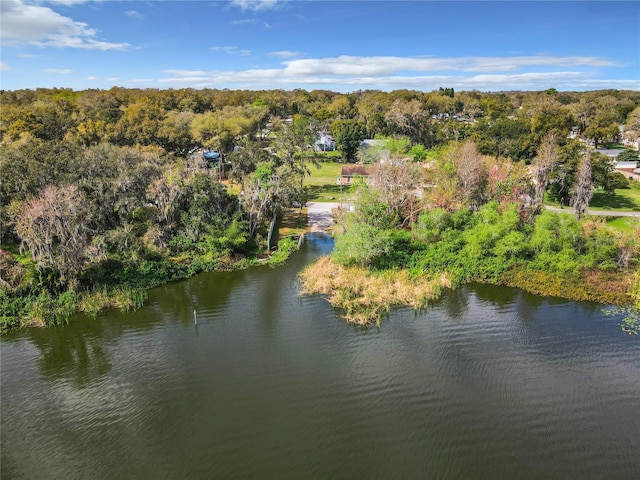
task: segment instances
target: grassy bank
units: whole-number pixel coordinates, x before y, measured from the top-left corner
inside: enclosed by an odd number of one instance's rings
[[[619,211],[640,211],[640,182],[632,181],[629,188],[615,190],[613,195],[601,190],[596,190],[588,208],[597,209]]]
[[[302,282],[301,293],[305,295],[320,294],[349,322],[361,325],[379,324],[382,317],[393,306],[407,306],[420,310],[439,298],[445,288],[452,288],[452,274],[448,272],[414,277],[408,269],[397,270],[374,271],[361,267],[346,267],[337,263],[327,256],[306,268],[300,275]],[[493,284],[517,288],[536,295],[557,297],[577,301],[587,301],[624,306],[640,305],[640,279],[638,274],[622,274],[595,270],[563,275],[523,267],[510,270],[497,277]]]
[[[361,267],[347,267],[337,264],[328,257],[323,257],[300,273],[303,284],[301,294],[319,294],[327,298],[331,305],[342,310],[344,317],[350,322],[362,325],[380,321],[382,315],[395,305],[406,305],[418,309],[425,308],[429,302],[438,298],[443,289],[452,287],[448,274],[437,275],[430,278],[412,279],[408,271],[395,271],[373,272]]]

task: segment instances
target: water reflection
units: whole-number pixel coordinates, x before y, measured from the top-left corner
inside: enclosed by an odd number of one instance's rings
[[[444,308],[449,317],[452,321],[459,321],[466,315],[468,308],[468,296],[469,298],[467,287],[464,286],[454,290],[446,290],[440,300],[435,304],[439,307]]]
[[[46,377],[55,378],[63,376],[73,378],[78,386],[86,385],[96,378],[101,376],[110,371],[112,367],[108,352],[107,337],[103,332],[98,332],[98,335],[90,334],[77,328],[70,327],[66,329],[34,330],[31,336],[31,340],[41,353],[38,363],[41,374]]]

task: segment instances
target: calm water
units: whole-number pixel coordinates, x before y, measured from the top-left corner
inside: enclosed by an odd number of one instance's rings
[[[395,310],[380,328],[361,329],[343,323],[321,297],[298,298],[296,274],[302,266],[333,246],[327,237],[315,237],[282,268],[261,267],[242,272],[209,274],[151,291],[147,307],[130,314],[113,312],[94,320],[79,320],[63,328],[35,329],[13,333],[1,339],[1,479],[208,479],[363,478],[498,479],[640,479],[640,339],[621,333],[617,319],[602,315],[597,305],[544,299],[510,289],[474,286],[448,294],[433,308],[419,316],[407,309]]]

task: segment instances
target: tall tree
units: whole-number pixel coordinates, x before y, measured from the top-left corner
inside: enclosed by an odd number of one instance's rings
[[[590,152],[587,151],[579,165],[576,183],[573,193],[572,202],[576,218],[581,218],[585,213],[593,194],[592,165]]]
[[[452,156],[456,171],[457,177],[457,184],[463,205],[472,208],[478,207],[481,202],[482,190],[486,182],[486,170],[484,166],[484,160],[482,156],[478,151],[474,142],[470,141],[466,141],[460,145],[454,147],[450,152]]]
[[[559,148],[557,142],[557,136],[554,132],[550,132],[543,137],[542,142],[533,161],[535,185],[534,192],[534,201],[536,205],[541,206],[544,201],[544,195],[549,184],[551,173],[559,160]]]
[[[386,114],[385,119],[389,125],[393,128],[394,133],[409,136],[414,143],[420,143],[428,146],[432,144],[431,134],[430,116],[421,102],[417,99],[407,101],[401,100],[396,100]]]

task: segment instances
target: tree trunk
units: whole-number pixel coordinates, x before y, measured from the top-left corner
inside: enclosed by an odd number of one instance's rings
[[[581,218],[586,213],[588,205],[593,195],[592,165],[591,162],[590,153],[587,151],[579,167],[577,180],[572,201],[576,218]]]

